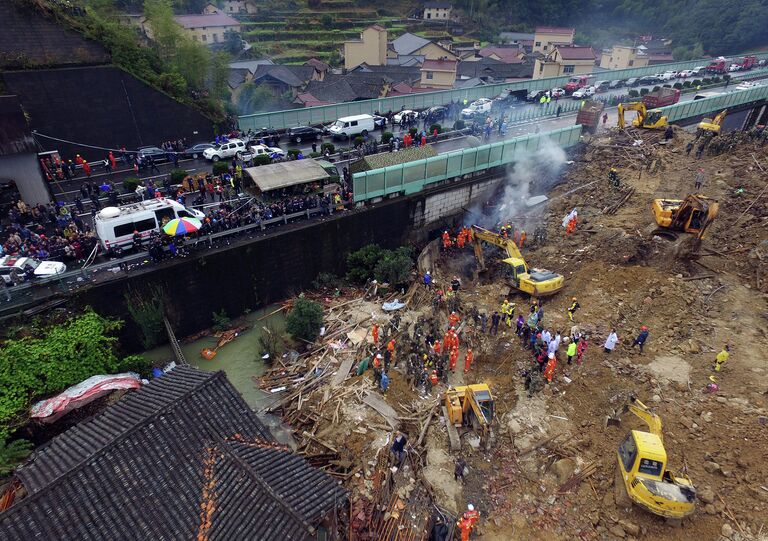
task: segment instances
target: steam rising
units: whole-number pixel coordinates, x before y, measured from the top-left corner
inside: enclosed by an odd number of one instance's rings
[[[509,221],[523,227],[530,227],[532,222],[537,221],[534,217],[526,214],[531,212],[526,205],[527,200],[533,195],[545,194],[559,182],[561,170],[567,159],[565,151],[549,138],[542,138],[539,149],[534,152],[520,150],[515,155],[512,169],[502,187],[496,193],[490,202],[494,205],[491,215],[482,215],[479,208],[472,208],[472,215],[468,216],[468,220],[477,220],[479,216],[483,216],[479,220],[483,226],[493,228],[502,222]]]

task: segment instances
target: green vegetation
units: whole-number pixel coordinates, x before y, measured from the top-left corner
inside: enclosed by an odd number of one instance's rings
[[[381,143],[384,144],[388,144],[390,141],[394,136],[395,135],[391,132],[387,131],[388,132],[383,132],[381,138]]]
[[[5,476],[12,472],[15,466],[21,462],[31,453],[33,444],[26,440],[21,439],[8,442],[4,440],[0,440],[0,478]]]
[[[141,179],[134,177],[127,177],[122,184],[126,192],[134,192],[139,184],[141,183]]]
[[[323,321],[323,309],[321,305],[300,295],[293,304],[293,308],[286,318],[286,327],[287,331],[294,339],[312,342],[319,334]]]
[[[188,172],[183,169],[173,169],[170,174],[170,179],[172,184],[179,184],[188,176]]]
[[[123,321],[103,318],[90,309],[80,315],[71,317],[65,322],[54,324],[46,328],[27,327],[27,336],[7,339],[0,350],[0,441],[4,442],[12,431],[25,421],[27,411],[31,403],[40,397],[59,392],[96,374],[108,374],[131,370],[148,371],[150,362],[139,356],[120,358],[116,351],[117,339],[112,335],[123,326]]]
[[[142,343],[145,349],[150,349],[162,343],[165,339],[164,316],[165,296],[162,286],[152,285],[144,289],[139,290],[129,285],[124,297],[129,313],[142,332]]]
[[[705,54],[729,54],[765,45],[768,14],[764,0],[734,0],[725,6],[721,0],[555,0],[547,2],[530,2],[526,0],[457,0],[454,5],[464,10],[479,29],[477,35],[482,39],[492,39],[501,31],[530,31],[538,24],[575,27],[581,31],[576,37],[576,42],[587,42],[599,47],[612,45],[621,39],[645,32],[673,40],[675,59],[700,58]]]
[[[364,283],[373,278],[379,281],[394,284],[404,283],[408,278],[414,263],[411,257],[411,248],[403,246],[395,250],[383,249],[375,244],[371,244],[347,255],[347,264],[348,270],[347,279],[356,283]]]
[[[212,325],[211,329],[215,332],[220,332],[224,331],[228,329],[230,325],[230,318],[223,308],[218,312],[212,312]]]
[[[217,176],[229,172],[229,162],[225,160],[224,161],[220,161],[213,163],[212,173]]]

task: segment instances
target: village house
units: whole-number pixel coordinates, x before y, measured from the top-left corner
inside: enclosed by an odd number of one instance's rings
[[[570,45],[572,46],[558,46],[543,58],[537,58],[534,67],[533,78],[537,79],[567,75],[577,75],[590,73],[594,71],[595,63],[595,55],[593,49],[590,47]]]
[[[601,55],[600,67],[611,70],[643,67],[648,65],[648,57],[641,52],[637,47],[631,46],[615,45],[610,49],[604,50]]]
[[[258,13],[258,9],[255,2],[252,0],[223,0],[221,3],[221,8],[214,4],[209,4],[205,6],[203,13],[210,14],[222,12],[231,15],[246,14],[250,15]]]
[[[437,60],[425,60],[421,67],[421,77],[420,86],[444,90],[452,88],[456,80],[458,61],[444,58]]]
[[[391,41],[387,54],[388,63],[402,63],[402,60],[408,58],[419,58],[422,62],[425,60],[436,60],[440,59],[457,60],[458,56],[446,48],[427,39],[410,33],[406,33]]]
[[[194,41],[200,42],[207,45],[225,41],[225,32],[230,31],[240,33],[241,29],[240,22],[224,13],[211,13],[213,14],[190,15],[180,15],[173,17],[176,21]],[[145,31],[150,39],[152,39],[151,25],[143,24]]]
[[[152,539],[258,539],[327,540],[336,531],[337,513],[346,513],[347,494],[334,479],[279,443],[221,372],[209,372],[186,366],[178,366],[123,397],[102,412],[74,426],[34,452],[27,463],[17,469],[15,482],[21,482],[26,493],[0,515],[0,538],[10,540],[53,539],[76,539],[80,541]]]
[[[575,28],[549,27],[540,26],[535,29],[534,40],[532,51],[547,54],[551,52],[556,46],[565,45],[572,45],[574,42]]]
[[[359,39],[345,41],[343,45],[344,66],[346,70],[350,70],[363,63],[378,66],[386,65],[387,61],[387,30],[383,27],[379,25],[373,25],[363,30]]]
[[[423,14],[423,19],[428,20],[447,21],[451,19],[452,10],[452,6],[451,2],[443,1],[432,1],[424,3]]]

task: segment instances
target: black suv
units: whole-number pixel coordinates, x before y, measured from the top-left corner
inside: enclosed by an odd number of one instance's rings
[[[249,141],[257,142],[261,139],[265,140],[270,139],[276,144],[279,140],[281,136],[280,132],[274,128],[262,128],[262,129],[253,133],[249,137]]]
[[[308,126],[301,126],[292,128],[288,132],[289,141],[295,143],[300,143],[303,141],[312,141],[321,139],[323,132],[323,130]]]
[[[663,81],[659,78],[655,76],[644,76],[646,77],[641,77],[638,81],[638,85],[642,86],[647,85],[654,85],[662,83]]]

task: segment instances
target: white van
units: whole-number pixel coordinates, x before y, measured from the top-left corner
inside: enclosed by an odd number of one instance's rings
[[[375,131],[374,119],[372,115],[366,114],[352,116],[340,118],[330,126],[328,130],[332,137],[337,137],[350,138],[359,135],[365,136],[370,132]]]
[[[95,216],[95,229],[101,245],[106,251],[116,246],[122,247],[132,245],[134,231],[138,231],[145,240],[153,230],[159,232],[165,218],[171,219],[185,217],[190,217],[202,220],[205,216],[201,211],[188,208],[173,200],[167,199],[155,199],[119,207],[105,207]]]

